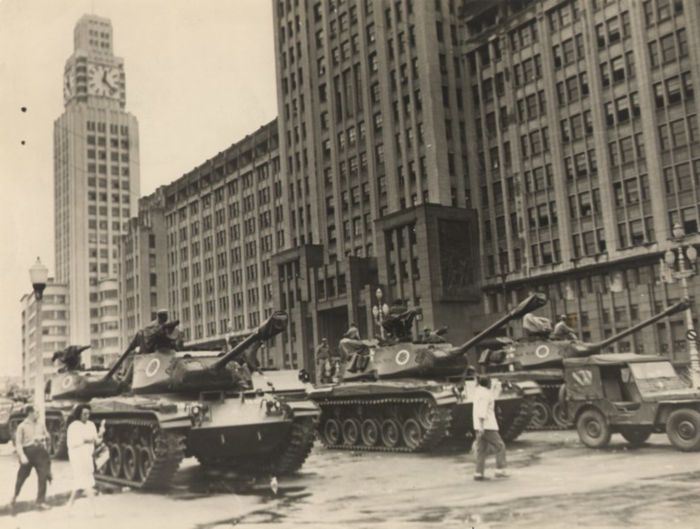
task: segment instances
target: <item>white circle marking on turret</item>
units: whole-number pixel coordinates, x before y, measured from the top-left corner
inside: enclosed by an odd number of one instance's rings
[[[63,382],[62,380],[61,386],[65,389],[66,389],[71,386],[72,382],[72,377],[68,376],[69,377],[64,377]]]
[[[536,348],[535,353],[536,356],[541,359],[545,358],[549,355],[550,351],[548,346],[543,344]]]
[[[407,350],[403,349],[399,351],[398,351],[395,357],[395,361],[398,365],[402,366],[409,362],[410,357],[410,353]]]
[[[155,375],[158,371],[160,366],[160,361],[158,358],[154,358],[147,364],[146,368],[145,373],[147,377],[151,377]]]

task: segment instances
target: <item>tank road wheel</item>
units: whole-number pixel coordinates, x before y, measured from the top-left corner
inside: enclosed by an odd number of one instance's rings
[[[137,452],[132,444],[125,443],[120,446],[122,453],[123,467],[124,477],[130,481],[134,481],[138,472],[138,457]]]
[[[652,428],[636,427],[638,428],[631,428],[620,432],[624,439],[633,446],[640,446],[644,444],[648,439],[652,433]]]
[[[397,420],[389,418],[383,421],[381,425],[381,438],[384,445],[389,448],[393,448],[397,446],[400,439],[400,427]]]
[[[137,480],[141,482],[145,481],[151,470],[153,466],[154,458],[153,453],[151,449],[145,446],[140,446],[137,451],[138,472],[138,476]]]
[[[356,445],[359,439],[360,435],[360,425],[359,421],[355,418],[346,418],[342,424],[343,444],[347,446],[352,446]]]
[[[546,401],[539,399],[535,399],[532,410],[533,414],[529,427],[532,429],[540,429],[547,425],[552,415],[551,409],[549,405]]]
[[[109,474],[114,477],[119,477],[121,473],[122,465],[122,453],[121,446],[117,443],[108,443],[109,448],[110,456],[108,467]]]
[[[594,409],[590,409],[583,412],[579,417],[577,423],[577,428],[580,440],[587,446],[593,448],[603,448],[609,443],[611,435],[611,431],[602,413]]]
[[[371,447],[376,445],[379,439],[380,435],[380,426],[377,420],[372,418],[368,418],[363,421],[361,425],[361,439],[364,446]]]
[[[666,431],[669,439],[676,449],[683,451],[696,451],[700,450],[700,413],[692,409],[683,408],[673,411],[668,418],[666,426]]]
[[[323,439],[326,445],[339,445],[341,438],[341,429],[339,421],[333,418],[330,418],[325,421],[323,428]]]
[[[565,406],[560,402],[556,402],[552,408],[552,418],[555,424],[560,428],[568,428],[572,424],[568,421],[566,413]]]
[[[405,446],[409,448],[412,451],[417,450],[421,445],[423,437],[419,423],[414,419],[409,418],[405,420],[402,426],[402,436]]]
[[[437,408],[428,403],[423,403],[418,409],[416,413],[416,418],[421,427],[425,430],[429,430],[433,425],[436,419],[437,415]]]

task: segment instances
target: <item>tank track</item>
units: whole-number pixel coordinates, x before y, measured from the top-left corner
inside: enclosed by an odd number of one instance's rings
[[[540,425],[528,423],[526,430],[539,431],[548,430],[553,431],[570,429],[573,425],[563,425],[554,420],[553,415],[554,405],[558,403],[558,399],[553,400],[545,397],[542,400],[548,407],[549,416],[545,425]],[[554,394],[558,396],[559,391],[563,384],[564,383],[559,383],[555,384],[539,384],[545,394]],[[533,408],[534,408],[536,402],[532,402]]]
[[[534,403],[532,397],[522,398],[522,403],[518,412],[518,413],[507,428],[501,430],[500,434],[504,442],[510,442],[515,440],[522,432],[526,430],[532,419]],[[498,423],[503,425],[503,422],[499,416]],[[498,413],[498,403],[496,403],[497,411]]]
[[[147,448],[143,445],[135,445],[135,432],[150,438],[149,449],[152,460],[150,465],[145,467],[140,476],[137,471],[138,479],[125,477],[122,452],[120,456],[120,468],[115,475],[109,471],[114,459],[114,454],[110,454],[110,460],[103,469],[97,470],[95,474],[96,480],[100,482],[142,489],[163,489],[168,487],[185,454],[185,435],[178,432],[162,430],[155,419],[108,419],[106,438],[112,434],[117,440],[122,441],[126,438],[132,447]]]
[[[292,474],[301,468],[311,451],[315,438],[316,420],[313,418],[305,417],[294,420],[289,435],[287,443],[277,460],[273,465],[273,472],[280,475]]]
[[[452,418],[452,410],[448,407],[439,407],[432,399],[425,397],[407,397],[403,398],[357,399],[341,399],[318,403],[322,411],[320,424],[322,429],[324,422],[324,417],[333,418],[335,414],[331,410],[336,407],[364,406],[362,407],[375,406],[414,405],[416,414],[420,404],[426,404],[434,413],[431,426],[425,429],[418,445],[413,447],[396,445],[392,447],[378,445],[370,446],[364,445],[360,439],[357,444],[333,443],[329,442],[320,430],[319,437],[326,448],[347,450],[393,452],[411,452],[428,451],[432,449],[449,435],[449,429]]]
[[[201,466],[220,469],[224,468],[252,474],[269,473],[275,475],[290,475],[299,470],[311,452],[315,438],[316,420],[310,417],[302,417],[294,420],[284,443],[273,454],[255,455],[244,457],[226,458],[210,458],[203,454],[194,454]]]

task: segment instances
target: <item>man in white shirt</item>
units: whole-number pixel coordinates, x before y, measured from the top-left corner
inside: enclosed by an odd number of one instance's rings
[[[486,377],[479,377],[477,387],[474,394],[473,407],[473,426],[476,433],[475,445],[476,459],[476,466],[474,479],[479,481],[485,479],[484,473],[485,461],[490,449],[496,454],[496,477],[508,477],[505,471],[506,463],[506,456],[505,445],[498,431],[498,425],[495,414],[495,399],[500,394],[501,388],[500,382]]]

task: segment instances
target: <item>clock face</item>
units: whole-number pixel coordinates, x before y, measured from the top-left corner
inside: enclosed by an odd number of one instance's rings
[[[98,65],[89,65],[88,70],[88,93],[92,95],[116,97],[119,92],[119,81],[120,77],[119,70],[115,68],[106,67]]]

